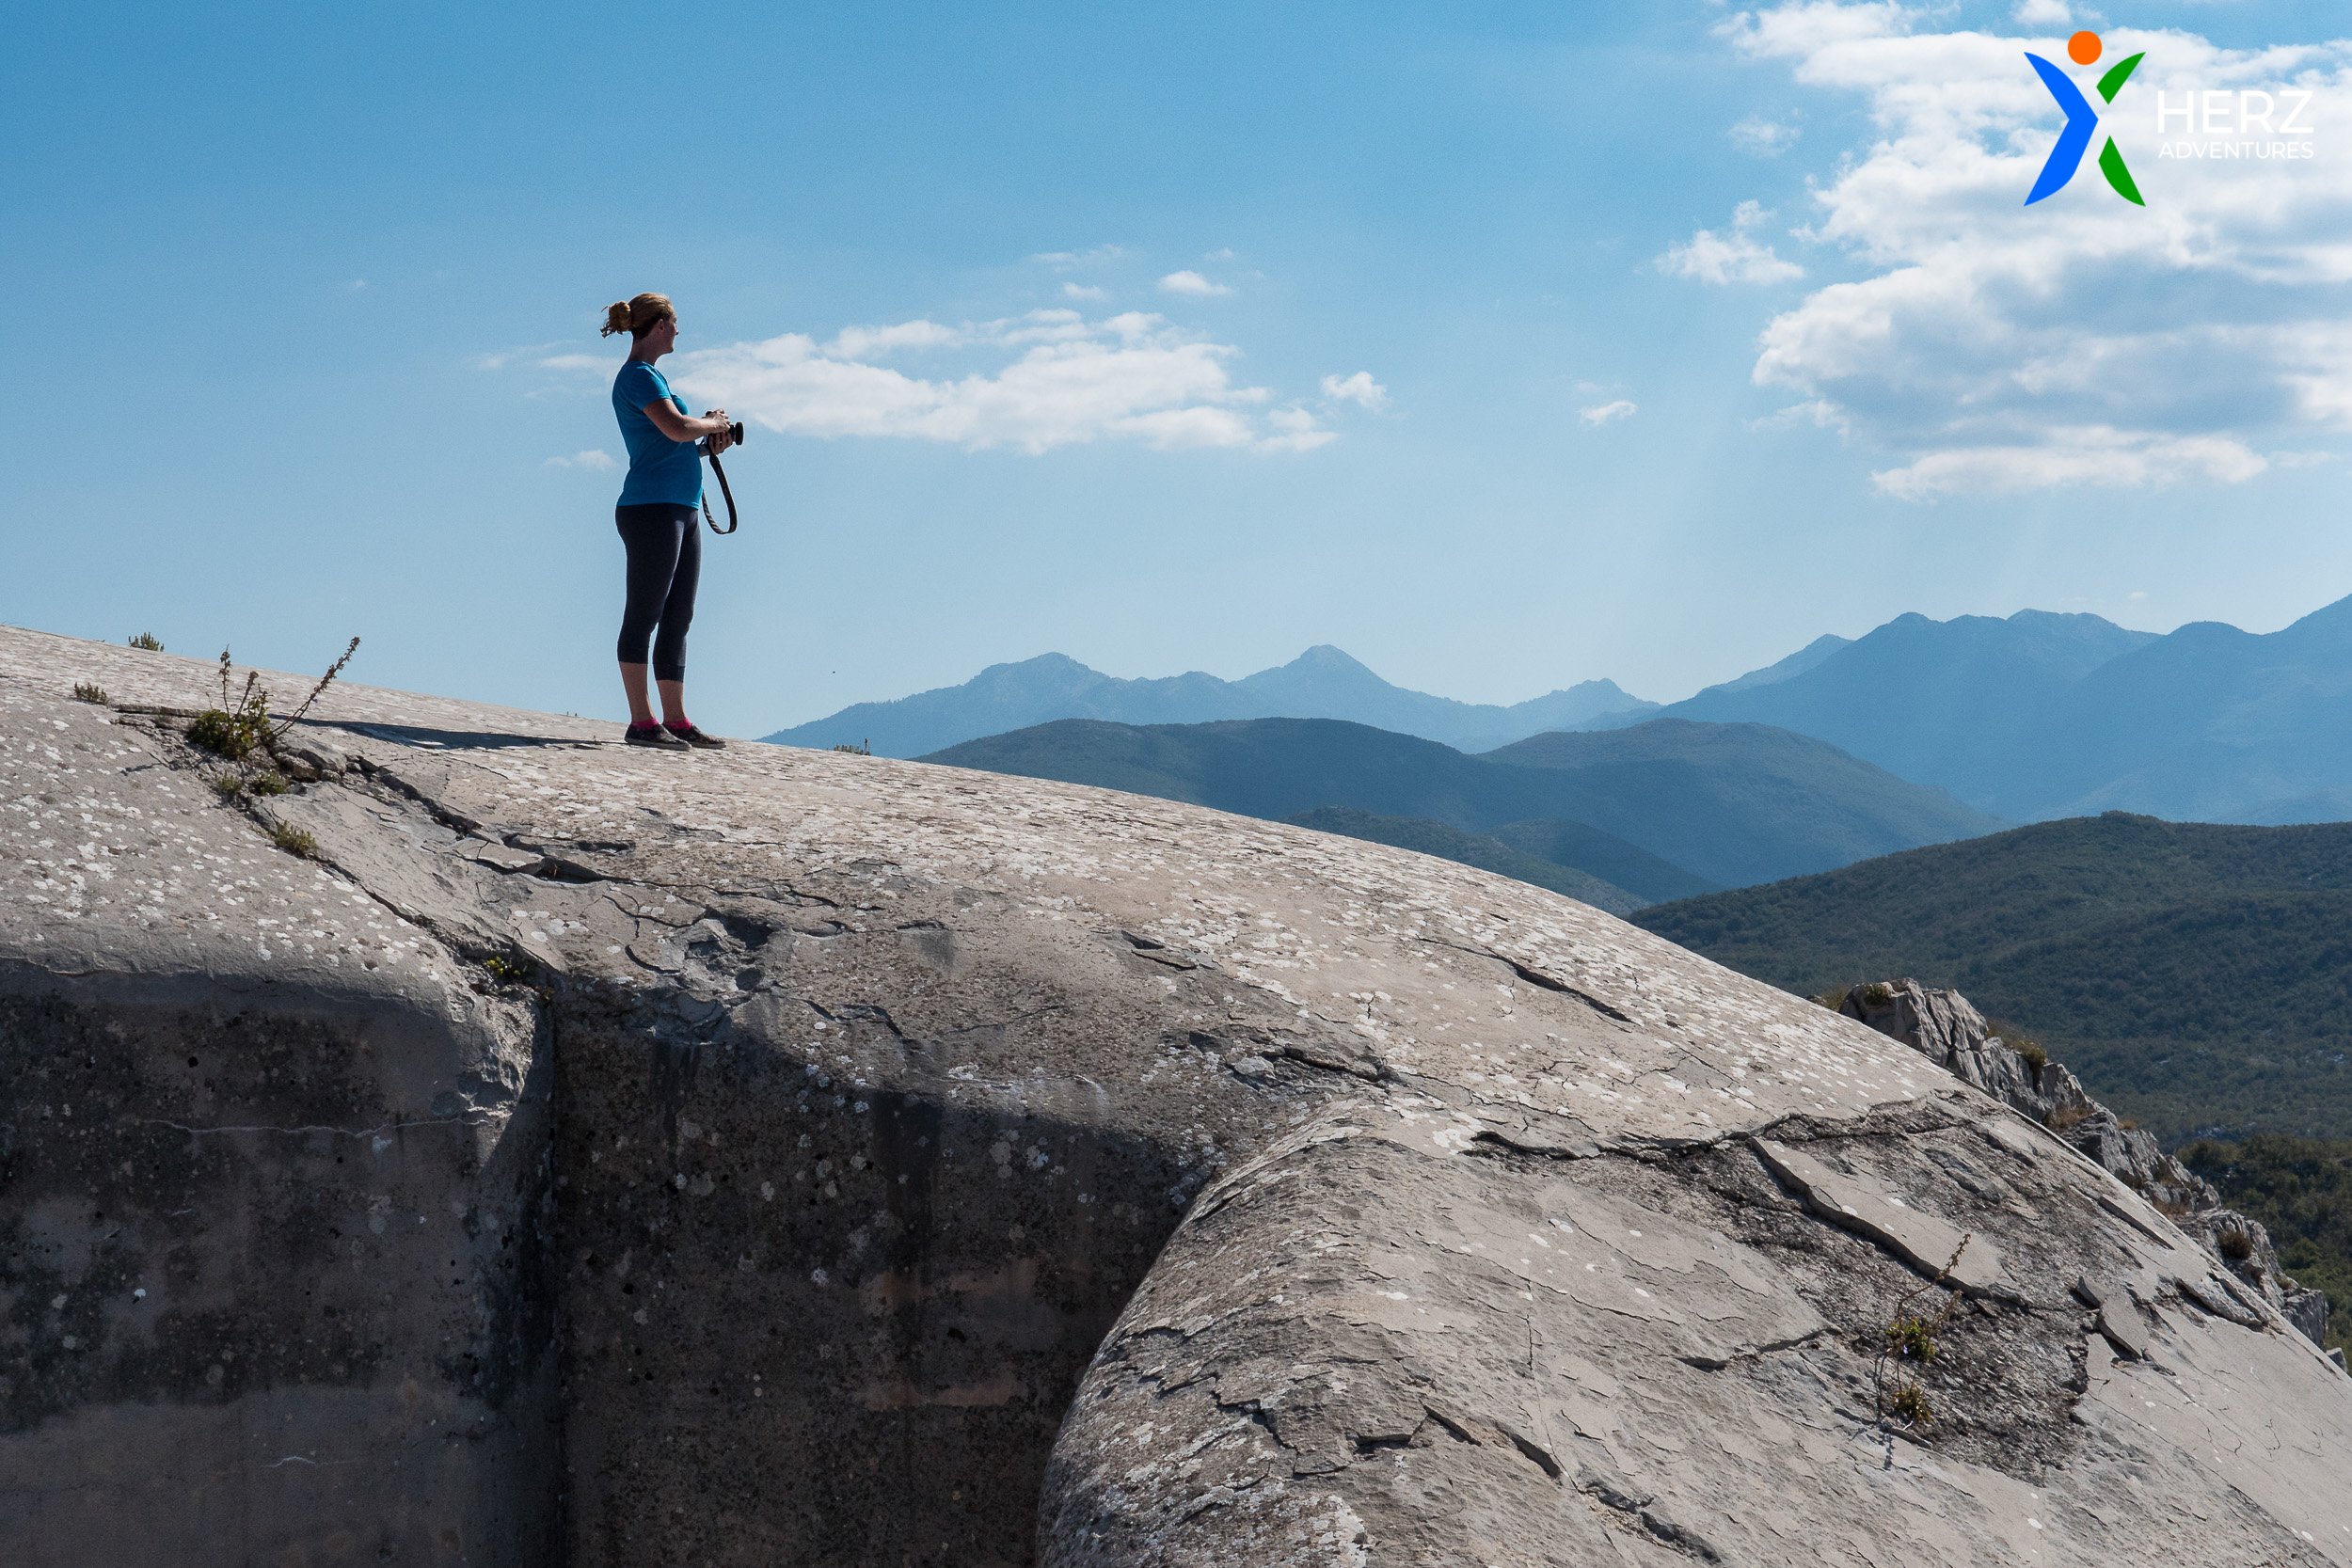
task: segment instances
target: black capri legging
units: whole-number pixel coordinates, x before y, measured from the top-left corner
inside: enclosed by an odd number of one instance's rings
[[[683,504],[655,503],[616,506],[616,525],[627,550],[626,604],[617,650],[621,664],[645,664],[650,657],[656,680],[683,681],[685,647],[698,585],[701,546],[695,508]]]

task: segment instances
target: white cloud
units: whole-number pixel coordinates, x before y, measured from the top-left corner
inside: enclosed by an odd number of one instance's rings
[[[601,450],[585,450],[567,457],[558,456],[547,458],[544,466],[552,467],[578,468],[595,471],[610,471],[619,466],[614,458]]]
[[[2072,8],[2063,0],[2019,0],[2011,13],[2012,20],[2021,26],[2059,28],[2073,26]]]
[[[829,357],[850,359],[876,356],[905,349],[936,349],[961,346],[966,340],[962,330],[922,319],[881,327],[852,327],[844,329],[818,351]]]
[[[1031,261],[1043,264],[1059,272],[1120,259],[1126,254],[1122,247],[1113,244],[1105,244],[1082,251],[1063,251],[1037,253],[1028,258]]]
[[[1581,410],[1580,417],[1589,426],[1599,427],[1632,417],[1638,410],[1638,405],[1630,400],[1620,399],[1604,404],[1586,407]]]
[[[1750,234],[1770,214],[1754,200],[1739,203],[1728,234],[1701,229],[1686,243],[1672,246],[1656,261],[1661,271],[1715,285],[1737,283],[1772,284],[1790,281],[1804,277],[1804,267],[1777,257],[1771,246],[1757,243]]]
[[[1756,430],[1774,430],[1794,428],[1803,425],[1833,430],[1842,436],[1851,433],[1851,421],[1843,409],[1825,400],[1814,399],[1785,406],[1772,414],[1749,422],[1749,428]]]
[[[1335,433],[1320,427],[1312,413],[1295,406],[1270,411],[1267,421],[1276,433],[1258,443],[1264,450],[1305,451],[1322,446],[1336,438]]]
[[[1729,140],[1740,150],[1760,157],[1777,157],[1795,144],[1802,133],[1795,123],[1751,117],[1735,123],[1726,134]]]
[[[1900,467],[1872,473],[1872,483],[1883,493],[1905,499],[1921,500],[1957,494],[1999,494],[2078,484],[2150,487],[2196,479],[2235,483],[2265,471],[2267,460],[2227,436],[2166,436],[2126,432],[2100,425],[2048,430],[2036,441],[2004,446],[1980,445],[1931,452]]]
[[[1388,389],[1366,372],[1360,371],[1343,378],[1329,373],[1321,378],[1321,389],[1326,399],[1332,402],[1352,402],[1372,412],[1378,412],[1385,408],[1389,400]]]
[[[562,345],[555,342],[544,342],[473,356],[469,362],[475,369],[485,372],[499,372],[521,362],[539,363],[547,356]],[[612,362],[617,368],[617,359]]]
[[[2107,62],[2145,50],[2145,59],[2105,120],[2148,202],[2143,209],[2118,198],[2089,161],[2070,185],[2031,209],[2023,202],[2054,142],[2061,114],[2020,55],[2051,42],[1980,31],[1937,31],[1945,8],[1805,0],[1735,14],[1718,33],[1748,56],[1785,63],[1795,84],[1861,104],[1870,135],[1819,179],[1805,239],[1841,251],[1852,276],[1817,289],[1763,327],[1753,378],[1845,418],[1856,439],[1894,458],[1873,480],[1883,493],[1913,499],[2060,486],[2244,482],[2272,466],[2263,453],[2352,429],[2352,160],[2339,142],[2352,103],[2352,42],[2229,51],[2185,31],[2107,30]],[[2183,133],[2157,134],[2156,94],[2178,105],[2187,89],[2277,89],[2295,85],[2316,92],[2317,158],[2203,160],[2159,156]],[[2034,26],[2061,25],[2056,8],[2027,0],[2015,13]]]
[[[841,331],[824,344],[799,333],[685,354],[673,360],[669,376],[684,394],[770,429],[812,436],[885,436],[950,442],[973,449],[1009,447],[1033,453],[1073,444],[1126,438],[1163,448],[1218,447],[1277,451],[1308,450],[1335,438],[1310,413],[1293,406],[1263,411],[1273,399],[1267,388],[1236,385],[1229,372],[1238,349],[1187,336],[1157,315],[1133,311],[1090,321],[1073,310],[1041,310],[1005,320],[949,327],[925,321]],[[956,355],[963,363],[923,376],[873,361],[882,353]]]
[[[1065,281],[1060,289],[1063,296],[1074,301],[1096,302],[1108,298],[1108,290],[1098,286],[1085,285],[1074,282]]]
[[[1233,293],[1230,287],[1213,281],[1197,271],[1186,269],[1168,274],[1158,279],[1158,286],[1164,292],[1173,294],[1191,297],[1211,297],[1227,295]]]

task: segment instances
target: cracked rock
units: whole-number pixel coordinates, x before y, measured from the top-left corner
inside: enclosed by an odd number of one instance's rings
[[[2021,1119],[1987,1051],[1931,1055],[1544,891],[1385,847],[1090,788],[755,744],[680,759],[625,750],[602,725],[338,683],[302,734],[345,757],[272,805],[315,834],[321,859],[280,853],[173,729],[215,678],[206,663],[0,628],[0,1560],[126,1564],[462,1560],[477,1564],[1540,1564],[1891,1562],[1977,1565],[2352,1563],[2352,1380],[2123,1179]],[[1940,1299],[1928,1278],[1970,1236],[1915,1424],[1873,1402],[1892,1324]],[[69,697],[79,681],[148,710],[136,728]]]

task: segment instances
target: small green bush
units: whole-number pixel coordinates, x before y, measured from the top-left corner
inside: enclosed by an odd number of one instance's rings
[[[190,743],[231,761],[242,760],[263,743],[267,733],[266,711],[257,705],[254,708],[207,709],[192,721],[186,736]]]
[[[1876,1007],[1887,1006],[1894,998],[1895,993],[1893,988],[1884,982],[1873,982],[1861,989],[1861,1000],[1866,1006]]]
[[[230,760],[241,760],[255,751],[270,749],[298,721],[339,676],[358,649],[360,640],[354,636],[342,655],[292,713],[274,722],[268,710],[268,691],[260,686],[258,672],[249,672],[238,695],[231,701],[232,664],[227,648],[219,656],[219,705],[199,714],[186,732],[189,742]]]
[[[218,797],[225,801],[232,802],[242,799],[245,795],[247,785],[246,778],[242,773],[230,773],[215,778],[211,783],[211,786]]]
[[[258,673],[249,671],[243,688],[232,701],[230,694],[232,669],[229,651],[224,649],[219,657],[219,705],[199,714],[191,723],[186,736],[191,744],[230,760],[240,760],[270,739],[266,691],[260,687]]]
[[[1899,1317],[1888,1324],[1886,1334],[1890,1352],[1899,1359],[1924,1364],[1933,1361],[1941,1350],[1935,1332],[1935,1324],[1921,1317],[1907,1315]]]
[[[1908,1383],[1898,1388],[1887,1402],[1891,1413],[1914,1427],[1924,1428],[1933,1423],[1933,1410],[1923,1389],[1917,1383]]]
[[[298,857],[307,859],[315,857],[318,848],[314,836],[306,830],[281,823],[272,829],[272,842],[278,848]]]
[[[266,797],[287,794],[291,786],[289,781],[279,773],[265,770],[258,773],[251,778],[247,786],[253,795]]]
[[[2037,1084],[2051,1059],[2046,1050],[2037,1039],[2005,1021],[1997,1018],[1987,1020],[1988,1035],[1998,1039],[2024,1059],[2035,1076]]]
[[[870,739],[857,744],[840,743],[834,745],[831,750],[836,752],[866,756],[871,756]]]
[[[150,633],[143,632],[127,638],[127,645],[135,649],[145,651],[162,652],[165,648],[164,643]]]
[[[108,693],[101,687],[90,683],[77,683],[73,689],[72,695],[75,700],[91,705],[104,705],[109,703]]]

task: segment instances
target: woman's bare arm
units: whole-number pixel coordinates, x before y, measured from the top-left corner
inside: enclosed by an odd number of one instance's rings
[[[685,443],[707,438],[712,441],[712,451],[723,451],[728,444],[731,423],[723,408],[699,418],[684,415],[668,400],[660,398],[644,405],[642,411],[663,436],[675,442]]]

